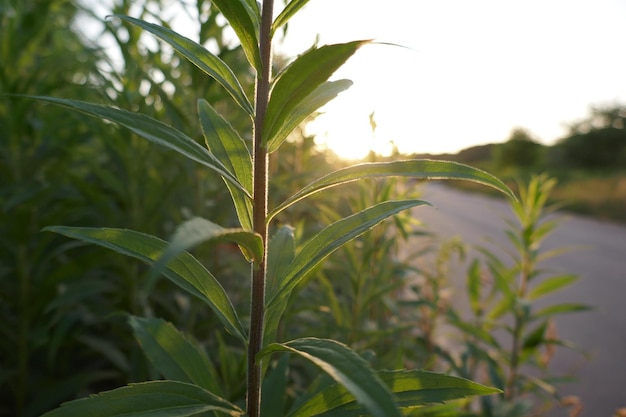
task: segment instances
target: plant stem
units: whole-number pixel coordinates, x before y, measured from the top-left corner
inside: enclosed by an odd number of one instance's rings
[[[520,278],[517,296],[518,300],[516,304],[514,317],[513,336],[510,358],[510,362],[509,369],[505,391],[505,398],[510,401],[514,400],[517,394],[516,389],[516,382],[518,378],[518,371],[520,358],[522,338],[522,333],[527,322],[526,315],[522,306],[518,303],[525,297],[533,265],[529,249],[532,243],[523,237],[525,244],[521,255]]]
[[[248,417],[260,417],[261,390],[261,364],[256,357],[262,346],[264,321],[265,285],[266,280],[267,230],[266,220],[267,216],[268,172],[268,153],[262,143],[263,124],[269,99],[269,92],[271,72],[271,38],[270,33],[273,15],[273,0],[263,0],[262,17],[259,39],[262,69],[257,75],[256,86],[256,99],[253,144],[254,171],[253,208],[253,217],[254,231],[261,235],[265,251],[262,261],[252,270],[251,316],[248,353],[247,410]]]

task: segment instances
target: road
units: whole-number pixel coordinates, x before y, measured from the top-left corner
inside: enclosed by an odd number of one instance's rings
[[[553,303],[569,302],[586,304],[592,307],[592,311],[557,316],[556,324],[559,336],[574,343],[589,354],[588,358],[572,350],[559,349],[550,366],[553,370],[560,373],[573,371],[579,381],[560,385],[562,395],[575,395],[581,398],[584,405],[581,417],[612,417],[617,409],[626,407],[626,226],[566,214],[563,222],[544,243],[544,249],[569,246],[580,247],[542,264],[565,273],[577,273],[581,278],[571,286],[545,298],[544,302]],[[512,219],[511,211],[504,200],[455,190],[433,182],[424,188],[424,199],[436,206],[435,208],[423,207],[416,209],[415,216],[423,221],[425,225],[443,239],[459,235],[467,243],[488,246],[497,252],[509,247],[504,236],[505,219]],[[457,285],[465,281],[460,275],[464,269],[458,268],[453,282]],[[565,410],[551,412],[550,416],[567,416]]]

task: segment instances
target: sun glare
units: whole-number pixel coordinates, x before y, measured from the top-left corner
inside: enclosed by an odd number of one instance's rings
[[[379,155],[387,156],[393,152],[393,143],[387,138],[379,137],[375,112],[350,112],[345,104],[339,108],[320,115],[306,126],[306,133],[315,136],[315,143],[322,148],[330,150],[342,159],[353,161],[362,160],[372,151]]]

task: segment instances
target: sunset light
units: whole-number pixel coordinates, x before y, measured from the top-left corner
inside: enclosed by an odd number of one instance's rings
[[[319,44],[337,43],[355,39],[368,39],[405,46],[401,47],[373,43],[362,48],[333,78],[350,78],[355,84],[322,111],[326,113],[308,128],[318,135],[317,139],[344,157],[357,158],[367,153],[372,146],[377,151],[388,148],[392,140],[402,153],[454,152],[473,145],[505,141],[514,127],[526,128],[541,141],[550,144],[565,134],[565,125],[586,116],[589,106],[626,101],[626,57],[620,52],[626,35],[626,3],[606,0],[592,2],[550,1],[504,2],[495,0],[426,2],[393,0],[383,3],[367,0],[317,0],[308,4],[300,15],[295,17],[278,52],[294,56],[311,46],[319,34]],[[372,112],[376,113],[377,133],[372,137],[368,116]]]

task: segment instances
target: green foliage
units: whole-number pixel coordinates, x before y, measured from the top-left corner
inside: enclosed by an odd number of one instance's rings
[[[323,259],[391,216],[426,203],[417,199],[379,201],[337,220],[309,238],[299,250],[291,228],[281,227],[270,243],[267,228],[278,213],[295,203],[334,186],[370,178],[402,176],[421,179],[446,178],[462,179],[489,185],[511,197],[511,191],[495,177],[477,169],[454,163],[415,160],[365,164],[332,172],[283,200],[271,214],[267,214],[269,167],[269,154],[277,151],[294,128],[314,111],[348,86],[349,82],[329,83],[328,79],[365,41],[316,47],[295,59],[289,66],[272,79],[271,34],[307,2],[292,2],[273,24],[273,1],[265,0],[261,11],[253,0],[214,1],[239,38],[241,47],[251,66],[248,73],[257,73],[254,112],[235,70],[203,46],[182,37],[163,26],[128,17],[120,18],[159,37],[219,84],[252,119],[252,147],[241,139],[248,136],[211,103],[199,101],[200,124],[206,139],[206,149],[177,128],[144,114],[75,100],[35,97],[119,124],[144,139],[174,151],[220,177],[226,183],[242,228],[229,228],[195,217],[178,228],[170,243],[145,233],[116,228],[99,229],[55,226],[46,229],[116,251],[160,269],[170,281],[208,305],[225,330],[236,339],[237,348],[247,350],[247,386],[241,393],[232,382],[245,379],[240,352],[225,343],[218,332],[218,357],[212,360],[197,344],[181,335],[173,326],[157,319],[129,319],[142,348],[157,372],[170,380],[134,384],[68,403],[45,416],[102,415],[143,415],[184,416],[213,411],[258,417],[262,408],[261,388],[267,367],[261,360],[270,354],[285,352],[304,358],[321,368],[336,384],[319,397],[312,397],[316,407],[313,414],[298,410],[295,415],[361,415],[365,410],[375,416],[403,415],[401,409],[415,407],[431,402],[498,392],[461,378],[418,372],[377,373],[361,356],[347,346],[333,340],[306,338],[279,343],[276,332],[290,299]],[[187,251],[204,242],[214,244],[226,240],[236,243],[251,268],[251,306],[247,332],[230,295],[212,273]],[[140,289],[146,312],[153,281],[149,279]],[[268,398],[285,395],[274,390],[287,386],[280,383],[263,391]],[[286,366],[281,360],[268,377],[279,379]],[[218,373],[224,387],[214,381]],[[207,369],[194,370],[194,364]],[[245,400],[245,411],[239,406]],[[337,401],[327,401],[329,395]]]
[[[591,115],[586,119],[572,125],[568,136],[560,140],[555,147],[555,157],[560,164],[566,167],[583,168],[597,170],[623,169],[626,164],[626,108],[622,106],[613,106],[609,107],[591,108]]]
[[[482,415],[493,416],[529,415],[534,405],[527,402],[528,393],[537,393],[558,399],[555,378],[548,373],[548,366],[557,346],[570,346],[568,342],[558,338],[555,330],[554,315],[585,311],[587,306],[569,303],[546,305],[544,297],[567,287],[577,280],[578,276],[549,271],[540,266],[543,261],[564,252],[568,248],[559,248],[546,251],[541,249],[542,243],[558,225],[560,220],[546,217],[554,210],[546,205],[556,181],[545,176],[534,176],[527,186],[520,185],[520,200],[510,204],[516,220],[510,223],[506,234],[513,248],[510,260],[501,258],[484,247],[481,251],[485,258],[473,260],[467,274],[467,293],[470,309],[469,315],[451,308],[448,313],[448,321],[462,333],[463,347],[460,355],[443,354],[459,375],[469,378],[477,378],[481,374],[489,376],[483,382],[503,389],[504,396],[487,398],[481,401]]]
[[[494,150],[493,158],[495,163],[500,169],[513,168],[520,168],[531,169],[543,166],[544,160],[544,155],[545,151],[543,146],[532,138],[530,134],[524,129],[518,128],[513,130],[507,142],[498,145]]]

